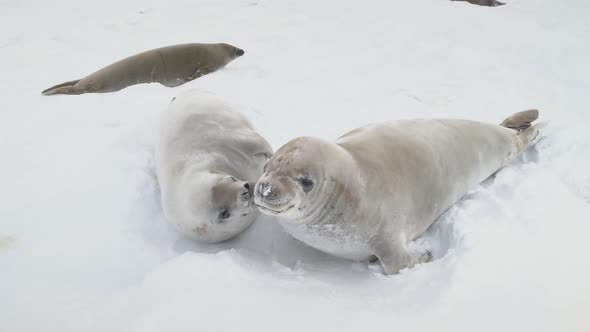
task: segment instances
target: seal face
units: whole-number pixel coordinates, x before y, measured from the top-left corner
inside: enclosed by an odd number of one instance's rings
[[[156,154],[158,179],[161,189],[163,210],[168,220],[187,236],[203,242],[219,242],[230,238],[240,233],[253,223],[259,213],[252,201],[255,182],[261,174],[263,166],[272,154],[272,150],[266,140],[256,133],[252,126],[246,118],[214,95],[196,91],[190,91],[174,98],[163,118]]]
[[[265,172],[256,185],[255,194],[255,202],[263,213],[280,217],[282,225],[290,234],[299,240],[315,248],[339,257],[355,260],[369,259],[373,252],[366,246],[368,238],[363,230],[372,227],[363,219],[357,218],[354,211],[360,208],[361,201],[355,191],[356,184],[361,180],[352,172],[348,172],[347,167],[354,162],[345,150],[331,143],[312,137],[303,137],[294,140],[281,147],[265,167]]]
[[[526,127],[537,116],[530,111],[525,114],[518,113],[503,122],[525,130],[518,131],[501,126],[465,120],[409,120],[375,124],[351,131],[333,143],[311,137],[302,137],[291,141],[279,149],[270,160],[254,191],[255,202],[263,213],[279,217],[281,224],[292,236],[317,249],[341,257],[354,260],[364,260],[378,257],[386,274],[393,274],[404,268],[430,260],[430,253],[416,254],[409,251],[407,245],[426,230],[437,218],[470,189],[503,166],[526,148],[538,133],[539,125]]]

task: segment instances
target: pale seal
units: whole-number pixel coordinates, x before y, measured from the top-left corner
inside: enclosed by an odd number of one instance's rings
[[[334,142],[308,137],[294,139],[279,149],[270,160],[255,188],[255,202],[263,213],[277,216],[287,232],[297,239],[317,249],[344,258],[356,261],[378,258],[386,274],[394,274],[405,268],[429,260],[430,254],[414,254],[408,250],[408,243],[422,234],[436,219],[469,190],[515,158],[531,144],[542,124],[526,128],[515,123],[514,119],[524,115],[518,113],[505,120],[524,130],[519,131],[496,125],[467,120],[449,119],[430,119],[395,121],[370,125],[351,131]],[[530,116],[524,116],[527,123],[533,120]]]
[[[81,79],[62,83],[47,89],[41,93],[45,95],[64,94],[104,93],[118,91],[132,85],[143,83],[159,83],[167,87],[175,87],[191,81],[199,77],[213,72],[223,67],[233,60],[243,55],[243,50],[225,43],[209,44],[194,43],[190,44],[182,44],[164,47],[143,52],[124,59],[107,66]]]
[[[183,234],[200,241],[213,243],[228,239],[240,233],[253,223],[259,214],[253,202],[253,190],[257,179],[261,176],[263,167],[273,152],[267,141],[258,134],[246,118],[213,94],[197,91],[190,91],[180,95],[172,101],[168,109],[163,116],[156,151],[157,176],[161,191],[161,200],[164,213],[168,221],[175,225]]]

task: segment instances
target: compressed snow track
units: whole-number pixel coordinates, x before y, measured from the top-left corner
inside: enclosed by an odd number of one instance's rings
[[[513,0],[506,6],[490,8],[443,0],[403,1],[265,1],[261,0],[177,1],[0,1],[0,92],[0,150],[2,154],[0,223],[0,331],[302,331],[416,330],[463,331],[586,331],[590,330],[590,262],[585,256],[590,249],[590,137],[587,92],[590,87],[590,47],[588,43],[590,6],[587,1]],[[313,135],[329,139],[371,122],[405,118],[446,117],[498,122],[514,112],[534,107],[541,110],[541,120],[550,122],[535,147],[456,203],[416,244],[417,250],[430,247],[436,260],[391,277],[382,276],[379,265],[339,260],[309,248],[286,235],[272,218],[261,217],[252,228],[234,240],[219,245],[200,245],[180,237],[163,219],[153,172],[153,147],[159,116],[173,96],[191,87],[213,91],[242,110],[276,149],[295,136]],[[143,50],[184,42],[228,42],[246,50],[246,54],[223,69],[174,90],[155,85],[133,86],[118,93],[44,97],[39,92],[51,84],[83,76],[107,64]]]

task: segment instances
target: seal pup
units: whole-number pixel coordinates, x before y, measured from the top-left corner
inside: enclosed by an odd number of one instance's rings
[[[414,254],[408,250],[408,243],[422,234],[436,219],[469,190],[512,160],[527,148],[538,134],[542,125],[518,124],[520,131],[497,125],[459,119],[418,119],[373,124],[353,130],[333,142],[311,137],[301,137],[288,142],[272,156],[255,188],[255,202],[263,213],[277,216],[287,232],[297,239],[317,249],[336,256],[357,261],[379,259],[385,274],[396,274],[402,269],[430,260],[430,253]],[[517,112],[504,122],[516,124],[516,119],[524,118],[527,123],[534,119]]]
[[[144,83],[159,83],[167,87],[176,87],[222,68],[230,62],[244,54],[244,50],[225,43],[209,44],[194,43],[190,44],[182,44],[164,47],[147,51],[131,56],[107,66],[81,79],[62,83],[42,91],[42,95],[67,94],[102,93],[118,91],[132,85]]]
[[[189,91],[173,99],[163,117],[156,150],[157,176],[161,191],[161,200],[164,213],[168,220],[184,234],[199,241],[212,243],[226,240],[240,233],[252,224],[259,214],[253,202],[253,190],[257,179],[261,176],[263,167],[273,153],[272,149],[265,139],[256,132],[250,122],[241,114],[213,94],[199,91]]]

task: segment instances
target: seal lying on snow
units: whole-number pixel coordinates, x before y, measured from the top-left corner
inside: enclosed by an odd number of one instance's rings
[[[192,238],[205,242],[219,242],[235,236],[250,226],[259,214],[253,202],[253,190],[257,179],[261,176],[263,167],[273,152],[266,140],[256,133],[248,120],[214,95],[197,91],[190,91],[180,95],[172,101],[163,118],[156,151],[157,175],[161,190],[162,205],[166,218],[183,233]]]
[[[512,160],[529,146],[538,133],[542,124],[526,128],[524,124],[515,124],[514,119],[524,118],[525,123],[537,119],[537,113],[527,111],[528,117],[519,112],[504,121],[523,129],[519,131],[496,125],[465,120],[443,119],[407,120],[373,124],[351,131],[332,143],[317,138],[305,137],[294,139],[279,149],[271,159],[255,188],[255,202],[264,213],[280,217],[285,230],[299,240],[319,250],[341,257],[354,260],[379,259],[386,274],[395,274],[402,269],[429,260],[431,254],[415,255],[408,250],[407,244],[423,233],[436,219],[469,190]]]
[[[464,1],[468,2],[472,4],[483,6],[488,6],[493,7],[505,5],[505,3],[494,0],[450,0],[453,1]]]
[[[211,44],[204,44],[195,43],[175,45],[151,50],[134,55],[114,63],[95,72],[81,79],[67,82],[54,86],[43,91],[43,95],[68,94],[101,93],[118,91],[132,85],[143,83],[150,83],[157,82],[168,87],[176,87],[199,77],[213,72],[223,67],[233,60],[243,55],[243,50],[225,43]]]

